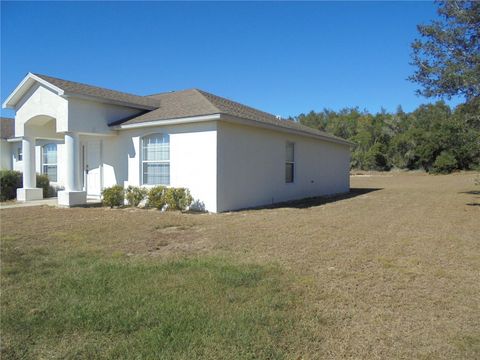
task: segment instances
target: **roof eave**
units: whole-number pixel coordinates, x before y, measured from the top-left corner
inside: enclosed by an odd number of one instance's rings
[[[87,100],[98,102],[106,104],[112,104],[139,109],[148,110],[154,110],[158,108],[160,106],[146,105],[139,104],[137,103],[127,102],[115,100],[106,99],[101,97],[84,95],[71,92],[70,92],[62,94],[65,98],[72,97]]]
[[[135,123],[114,125],[110,126],[113,130],[122,130],[140,128],[157,126],[161,126],[183,124],[201,122],[220,120],[221,114],[209,114],[207,115],[203,115],[187,117],[175,118],[166,119],[141,122]]]
[[[320,134],[316,134],[298,129],[294,129],[273,124],[269,124],[265,122],[248,119],[234,116],[230,115],[222,114],[221,119],[228,122],[244,124],[267,129],[289,133],[295,134],[297,135],[310,137],[326,141],[340,144],[350,146],[354,146],[355,144],[349,141],[335,137],[328,136]]]
[[[339,144],[350,146],[354,145],[352,142],[335,137],[326,136],[321,134],[316,134],[304,131],[276,125],[230,115],[218,113],[218,114],[203,115],[188,117],[175,118],[159,120],[148,121],[136,123],[115,125],[110,127],[114,130],[123,130],[148,127],[172,125],[219,120],[269,129],[284,132],[291,133],[302,136],[305,136]]]
[[[56,92],[60,96],[64,95],[64,90],[29,72],[2,104],[2,108],[14,109],[16,105],[29,89],[37,82],[47,87]]]

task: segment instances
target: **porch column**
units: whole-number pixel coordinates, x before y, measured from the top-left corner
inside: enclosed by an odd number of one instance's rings
[[[65,141],[65,163],[66,173],[65,190],[58,192],[58,205],[69,207],[79,205],[86,204],[86,192],[80,189],[79,172],[80,165],[79,158],[79,135],[75,132],[66,132],[64,137]]]
[[[39,200],[43,198],[43,190],[39,188],[36,188],[36,181],[35,158],[35,139],[32,137],[24,136],[22,139],[23,165],[23,187],[18,189],[17,190],[17,201],[24,201]]]
[[[36,182],[35,159],[35,140],[30,137],[23,137],[22,141],[23,163],[24,168],[23,171],[23,188],[36,188]]]
[[[66,166],[66,191],[77,191],[81,190],[79,187],[78,175],[79,161],[79,138],[77,133],[65,133],[65,144]]]

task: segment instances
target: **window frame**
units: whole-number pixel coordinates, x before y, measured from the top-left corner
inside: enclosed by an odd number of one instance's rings
[[[42,168],[41,166],[42,173],[48,176],[50,181],[54,183],[58,182],[58,144],[56,143],[47,143],[43,145],[42,144],[41,150],[42,148],[42,156],[41,160]],[[45,160],[45,149],[47,146],[51,146],[52,145],[56,146],[55,147],[55,154],[56,162],[54,163],[46,163]],[[45,170],[46,165],[47,166],[55,166],[56,172],[55,180],[51,179],[50,178]]]
[[[296,175],[295,156],[295,142],[289,141],[288,140],[285,144],[285,183],[288,184],[294,184],[295,182]],[[287,176],[287,166],[290,166],[288,165],[292,166],[291,175],[291,181],[288,181]],[[292,160],[288,160],[288,146],[292,145]]]
[[[170,162],[171,164],[170,147],[170,134],[166,133],[158,132],[149,133],[144,135],[140,137],[140,182],[141,186],[149,187],[160,186],[170,186],[171,180],[171,175],[170,168],[171,170]],[[144,147],[145,140],[153,136],[157,136],[166,137],[168,141],[168,160],[145,160],[145,156],[144,151],[145,145]],[[144,169],[144,164],[148,163],[164,164],[168,165],[168,184],[163,183],[153,184],[146,183],[144,178],[145,174]]]
[[[23,146],[21,145],[17,147],[16,161],[23,161]]]

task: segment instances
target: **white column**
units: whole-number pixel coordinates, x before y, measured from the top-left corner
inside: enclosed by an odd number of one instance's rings
[[[43,198],[43,190],[40,188],[36,188],[36,181],[35,158],[35,138],[26,136],[22,140],[23,164],[23,187],[17,189],[17,200],[25,202],[26,201],[38,200]]]
[[[79,163],[79,137],[77,133],[65,133],[65,143],[66,165],[66,182],[65,186],[67,191],[80,191],[78,175]]]
[[[79,152],[80,148],[79,143],[79,135],[75,132],[66,132],[64,137],[65,141],[65,162],[66,172],[65,191],[58,191],[58,204],[61,206],[65,206],[70,207],[84,204],[87,202],[86,197],[86,192],[80,188],[79,173],[80,164],[79,159]]]
[[[23,137],[22,141],[23,163],[23,188],[36,188],[36,182],[35,159],[35,139],[30,137]]]

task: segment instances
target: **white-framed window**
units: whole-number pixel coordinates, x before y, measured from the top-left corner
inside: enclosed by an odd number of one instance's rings
[[[295,144],[292,142],[287,142],[286,145],[286,151],[285,172],[285,182],[288,183],[292,183],[294,182],[295,172]]]
[[[145,136],[142,139],[142,184],[147,185],[170,185],[170,148],[169,135],[159,133]]]
[[[51,143],[44,145],[42,149],[42,172],[47,175],[50,181],[55,182],[57,181],[57,144]]]
[[[17,161],[23,161],[23,151],[22,146],[19,146],[17,149]]]

